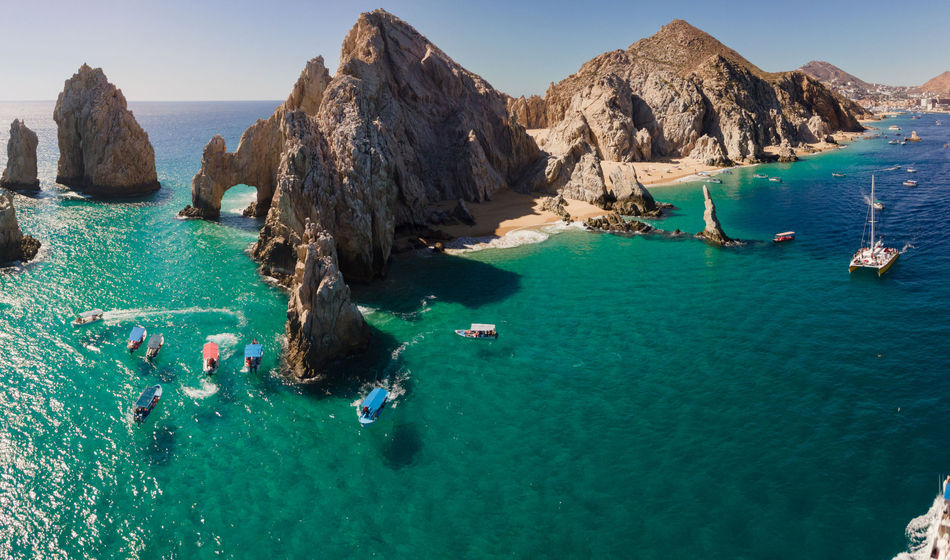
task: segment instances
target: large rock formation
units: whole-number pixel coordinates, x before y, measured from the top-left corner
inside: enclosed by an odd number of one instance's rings
[[[223,140],[214,138],[205,150],[202,166],[192,183],[192,204],[184,214],[215,218],[219,212],[221,196],[230,185],[241,183],[259,187],[257,210],[268,214],[254,253],[264,272],[279,278],[295,294],[288,309],[288,341],[291,367],[299,378],[319,374],[328,361],[364,343],[369,330],[352,326],[363,321],[350,313],[348,290],[335,276],[337,268],[347,282],[372,280],[384,274],[397,228],[425,227],[431,203],[446,200],[484,201],[503,188],[532,189],[544,157],[522,127],[507,115],[507,98],[476,75],[464,69],[405,22],[381,10],[361,15],[342,45],[340,68],[331,80],[320,58],[309,62],[288,100],[267,120],[259,121],[245,132],[235,153],[227,154]],[[345,336],[329,325],[342,325]]]
[[[705,229],[696,235],[709,243],[721,246],[733,243],[735,242],[725,234],[717,217],[715,206],[710,196],[707,186],[704,183],[703,188],[704,202],[705,208],[704,213]]]
[[[53,117],[58,126],[58,139],[60,154],[56,182],[93,195],[111,197],[134,196],[154,192],[160,188],[156,172],[154,151],[146,133],[139,125],[131,112],[121,91],[108,81],[101,68],[94,69],[84,63],[77,72],[67,81],[57,100]]]
[[[604,178],[598,175],[599,162],[630,162],[686,155],[708,164],[723,165],[733,162],[757,162],[769,159],[763,148],[788,140],[792,146],[815,139],[814,129],[862,131],[855,115],[866,113],[859,106],[824,87],[821,83],[799,72],[766,73],[712,37],[681,20],[674,20],[652,36],[634,43],[629,48],[605,53],[584,64],[577,73],[550,87],[543,100],[511,99],[508,105],[515,119],[527,126],[549,126],[549,132],[537,135],[539,146],[553,155],[548,165],[548,180],[556,182],[562,191],[588,195],[584,199],[594,202]]]
[[[31,236],[22,234],[18,224],[13,203],[13,197],[8,194],[0,193],[0,263],[6,263],[16,261],[27,261],[32,259],[36,254],[40,246],[40,242]]]
[[[38,139],[36,134],[26,126],[23,121],[16,119],[11,123],[10,136],[7,147],[7,164],[0,178],[0,187],[15,189],[36,189],[40,186],[37,174],[37,153]]]

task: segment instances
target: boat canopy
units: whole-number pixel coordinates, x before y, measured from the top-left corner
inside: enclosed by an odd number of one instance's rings
[[[136,326],[132,328],[129,338],[130,341],[139,341],[143,339],[146,331],[144,327],[140,326]]]
[[[946,484],[944,488],[944,491],[943,496],[945,500],[950,500],[950,484]]]
[[[244,351],[245,358],[261,358],[263,354],[263,348],[261,344],[247,344]]]
[[[793,235],[796,233],[793,231],[788,231],[784,232],[781,232],[776,234],[776,236],[786,236]]]
[[[139,398],[136,403],[136,408],[147,408],[150,406],[153,399],[156,393],[160,389],[160,385],[155,385],[148,388],[143,392]]]
[[[90,318],[103,315],[105,313],[100,309],[94,309],[92,310],[86,311],[79,314],[79,317],[84,318]]]
[[[368,407],[372,413],[380,408],[385,401],[388,394],[386,390],[382,388],[374,388],[362,403],[362,407]]]
[[[147,347],[151,349],[156,349],[161,347],[164,341],[162,334],[154,334],[149,339]]]
[[[492,331],[496,328],[494,324],[478,324],[472,323],[470,329],[470,330],[475,331],[485,332]]]
[[[218,358],[218,347],[215,343],[209,342],[203,346],[203,350],[202,354],[204,359],[213,358]]]

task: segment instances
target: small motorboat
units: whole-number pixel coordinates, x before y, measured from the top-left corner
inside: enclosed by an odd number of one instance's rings
[[[363,400],[358,411],[358,417],[361,425],[368,425],[374,423],[387,402],[388,392],[384,389],[379,387],[372,390],[367,397]]]
[[[455,333],[460,336],[467,338],[484,339],[497,339],[497,335],[496,326],[493,324],[472,324],[468,330],[455,330]]]
[[[146,338],[146,329],[141,326],[134,326],[130,333],[127,348],[130,354],[139,348]]]
[[[895,125],[891,125],[890,127],[889,125],[889,130],[901,130],[901,128],[899,126]]]
[[[894,145],[899,144],[899,141],[897,140],[891,140],[887,143],[890,144]]]
[[[104,312],[100,309],[95,309],[87,311],[81,313],[73,320],[71,324],[76,327],[93,323],[103,319]]]
[[[244,354],[245,358],[245,365],[249,371],[256,371],[261,363],[263,355],[263,346],[256,341],[254,338],[251,344],[246,345]]]
[[[875,210],[883,210],[884,208],[884,204],[880,200],[876,200],[875,202],[874,200],[873,206]]]
[[[902,186],[914,187],[918,186],[918,182],[915,180],[906,180],[902,182]]]
[[[906,141],[902,141],[904,140],[900,141],[900,145],[906,145]]]
[[[146,388],[136,402],[134,410],[134,418],[136,423],[142,423],[148,416],[160,399],[162,392],[161,386],[156,384],[150,387]]]
[[[164,343],[164,339],[163,335],[159,334],[155,334],[150,337],[147,345],[146,356],[147,359],[152,359],[156,357]]]
[[[794,240],[795,238],[795,231],[788,231],[775,234],[773,241],[775,243],[779,243]]]
[[[710,176],[710,173],[707,171],[701,171],[697,172],[697,175],[701,176],[706,177]]]
[[[832,177],[838,178],[842,178],[846,177],[846,174],[837,172],[833,172],[832,175]]]
[[[782,178],[777,176],[773,176],[768,179],[771,182],[781,183],[782,182]]]
[[[722,180],[718,178],[714,177],[712,177],[705,180],[710,183],[722,184]]]
[[[765,174],[759,173],[757,173],[753,175],[754,178],[759,179],[766,179],[769,177]]]
[[[219,350],[217,345],[212,342],[208,342],[203,347],[202,355],[203,357],[203,372],[210,375],[216,372],[219,364]]]
[[[905,170],[909,173],[916,173],[917,171],[917,169],[915,168],[908,168]]]

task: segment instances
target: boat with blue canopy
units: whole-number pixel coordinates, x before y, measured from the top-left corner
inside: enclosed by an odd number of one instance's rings
[[[263,346],[254,339],[251,344],[245,345],[245,366],[251,371],[256,371],[261,363],[263,355]]]
[[[95,309],[87,311],[81,313],[73,320],[71,324],[76,327],[89,324],[103,319],[104,312],[100,309]]]
[[[131,329],[127,346],[129,353],[131,353],[139,348],[146,338],[146,329],[142,326],[136,326]]]
[[[374,388],[363,401],[358,412],[359,422],[363,425],[368,425],[375,422],[380,412],[387,402],[388,392],[382,388]]]
[[[219,350],[217,345],[212,342],[208,342],[203,347],[202,355],[203,359],[203,372],[209,375],[215,373],[218,366],[219,358]]]
[[[145,389],[136,402],[134,410],[134,418],[137,423],[142,423],[150,413],[159,400],[162,394],[162,390],[161,386],[156,384]]]
[[[455,330],[455,333],[460,336],[467,338],[484,339],[497,339],[497,335],[496,326],[493,324],[478,324],[476,323],[471,325],[469,329],[463,329]]]

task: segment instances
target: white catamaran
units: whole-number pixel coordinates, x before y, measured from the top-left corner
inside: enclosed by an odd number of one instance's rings
[[[869,219],[867,223],[870,227],[870,240],[866,246],[862,236],[862,248],[855,253],[850,262],[849,273],[859,268],[869,268],[877,271],[878,276],[883,275],[896,261],[900,254],[899,249],[884,247],[882,240],[875,238],[874,200],[874,176],[872,175],[871,193],[868,202]],[[867,232],[867,226],[864,231]]]

